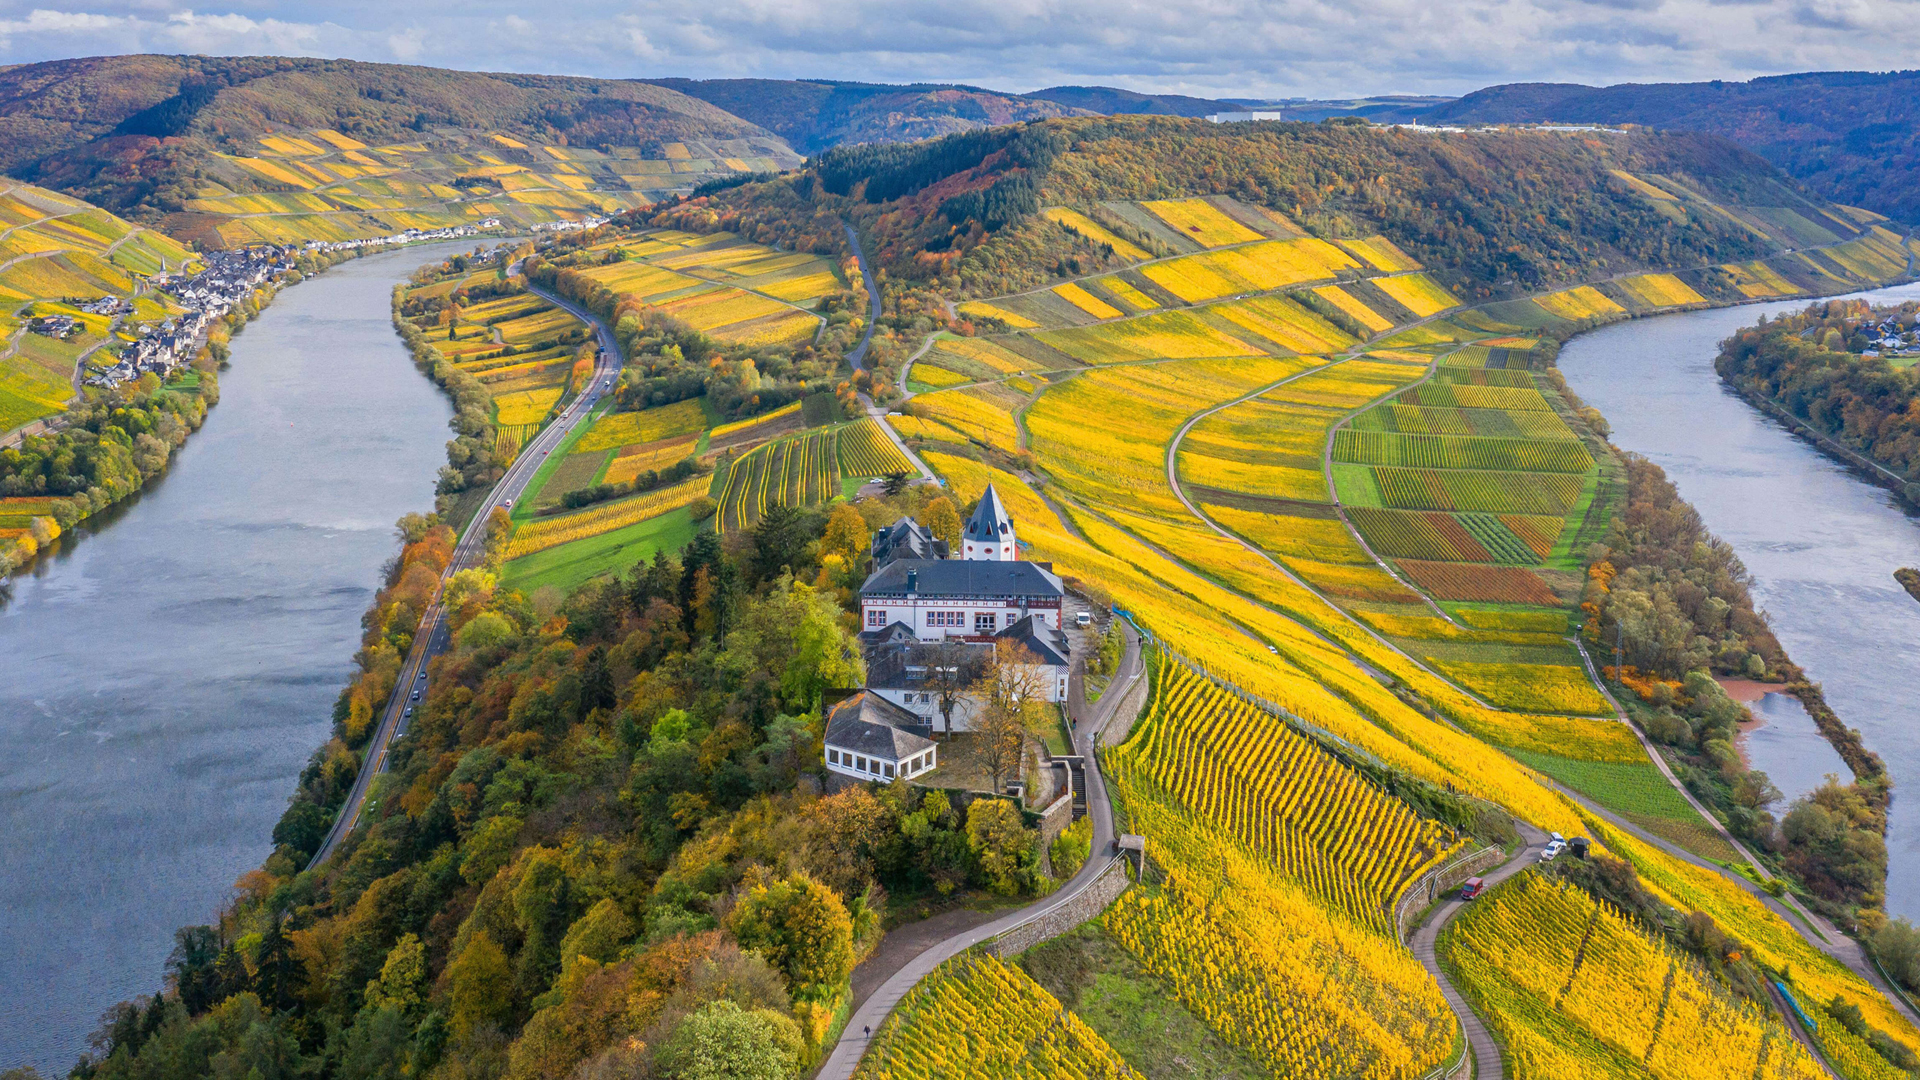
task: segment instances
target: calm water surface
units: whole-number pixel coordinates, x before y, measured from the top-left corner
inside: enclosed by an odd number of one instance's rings
[[[428,509],[451,413],[442,395],[412,367],[389,322],[389,289],[414,267],[468,246],[453,243],[351,261],[286,291],[233,342],[232,366],[221,378],[222,400],[161,480],[106,526],[16,580],[0,616],[0,1070],[26,1064],[63,1076],[112,1002],[158,989],[174,928],[214,917],[236,877],[271,853],[270,834],[310,753],[327,736],[331,704],[345,680],[380,567],[396,550],[392,523],[406,511]]]
[[[1802,301],[1656,317],[1617,325],[1577,338],[1564,349],[1558,363],[1574,390],[1608,417],[1614,443],[1658,462],[1712,530],[1732,545],[1755,578],[1755,596],[1788,652],[1825,690],[1829,704],[1884,759],[1896,784],[1889,842],[1888,911],[1920,919],[1920,607],[1890,576],[1897,567],[1920,565],[1920,524],[1885,490],[1868,484],[1723,388],[1711,366],[1721,340],[1760,315],[1805,307]],[[1832,767],[1807,752],[1811,720],[1799,709],[1768,709],[1764,718],[1772,733],[1747,744],[1754,766],[1768,772],[1782,789],[1806,786]],[[1859,294],[1878,303],[1920,298],[1920,285]]]

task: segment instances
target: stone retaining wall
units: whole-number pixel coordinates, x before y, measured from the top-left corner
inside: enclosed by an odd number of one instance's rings
[[[1430,872],[1419,879],[1403,894],[1395,908],[1395,922],[1400,940],[1405,941],[1410,923],[1437,898],[1475,875],[1505,862],[1508,856],[1500,848],[1489,846],[1458,858]]]
[[[983,950],[1000,959],[1010,957],[1067,932],[1100,914],[1132,884],[1125,858],[1113,857],[1107,868],[1079,894],[1070,900],[1003,933],[980,946]]]

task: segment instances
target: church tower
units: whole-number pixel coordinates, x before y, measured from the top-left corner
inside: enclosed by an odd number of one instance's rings
[[[1018,559],[1016,540],[1013,523],[993,485],[989,484],[982,495],[976,510],[964,527],[962,542],[962,558],[966,560],[995,561],[1014,561]]]

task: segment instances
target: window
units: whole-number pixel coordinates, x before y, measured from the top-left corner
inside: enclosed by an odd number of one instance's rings
[[[887,626],[886,611],[879,609],[869,609],[867,613],[867,626],[872,629]]]
[[[831,764],[839,764],[840,760],[840,754],[838,750],[829,747],[826,752],[828,762]]]
[[[976,613],[974,621],[974,628],[976,633],[989,633],[995,631],[997,627],[997,614],[989,613]]]
[[[855,759],[857,763],[856,767],[857,771],[867,772],[869,763],[867,758],[858,755]]]
[[[958,611],[936,611],[926,612],[926,627],[944,627],[959,628],[964,627],[964,612]]]
[[[890,762],[882,766],[885,776],[889,778],[894,777],[894,767]]]

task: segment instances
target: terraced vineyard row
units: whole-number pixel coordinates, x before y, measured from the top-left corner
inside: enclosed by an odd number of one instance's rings
[[[767,444],[733,462],[720,493],[719,532],[751,527],[773,505],[818,505],[839,496],[841,477],[841,456],[839,452],[839,430],[815,430]]]
[[[1216,684],[1175,663],[1163,665],[1154,711],[1127,746],[1115,754],[1115,769],[1134,769],[1209,820],[1354,920],[1386,930],[1388,914],[1402,887],[1458,844],[1450,829],[1417,817],[1402,803],[1377,790],[1276,717],[1222,691]]]
[[[962,954],[929,974],[892,1012],[854,1074],[857,1080],[971,1080],[982,1077],[1009,1080],[1141,1080],[1140,1075],[1102,1039],[1021,970],[986,955]]]
[[[1695,961],[1647,934],[1607,904],[1578,889],[1527,872],[1477,902],[1443,933],[1442,948],[1452,961],[1466,993],[1476,1001],[1510,1049],[1519,1078],[1651,1076],[1661,1080],[1812,1080],[1825,1074],[1770,1012],[1732,995],[1698,968]]]

